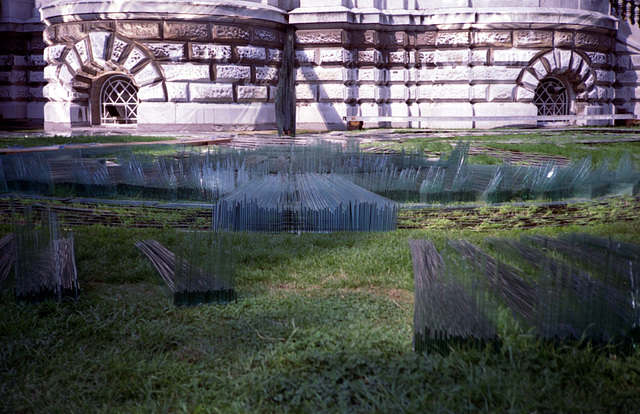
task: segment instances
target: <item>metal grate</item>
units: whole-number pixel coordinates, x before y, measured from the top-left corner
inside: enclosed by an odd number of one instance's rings
[[[139,102],[137,95],[137,87],[127,77],[121,76],[116,76],[107,80],[103,86],[101,92],[101,124],[133,124],[137,123],[137,110]]]
[[[558,80],[554,78],[548,78],[541,81],[535,92],[534,103],[537,107],[539,116],[549,116],[568,115],[568,94],[564,85]]]

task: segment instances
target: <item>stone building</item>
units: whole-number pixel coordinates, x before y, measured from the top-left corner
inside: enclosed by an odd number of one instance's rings
[[[390,122],[368,121],[366,126],[488,128],[513,124],[517,121],[408,121],[407,117],[472,116],[521,116],[517,124],[535,125],[534,115],[589,115],[623,113],[640,114],[640,52],[640,5],[634,0],[482,0],[238,0],[194,1],[172,0],[44,0],[37,7],[29,0],[3,0],[0,12],[0,113],[4,122],[42,119],[47,130],[63,130],[76,126],[127,126],[150,131],[275,129],[275,98],[286,28],[296,28],[296,85],[298,128],[319,129],[344,129],[346,117],[394,117]]]

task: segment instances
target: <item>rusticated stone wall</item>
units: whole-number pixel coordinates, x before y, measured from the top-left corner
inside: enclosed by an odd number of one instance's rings
[[[33,18],[33,4],[28,1],[3,2],[0,11],[0,129],[31,127],[41,126],[43,121],[43,107],[46,101],[42,93],[42,88],[46,83],[43,76],[43,69],[46,64],[43,59],[43,50],[45,45],[42,39],[42,31],[44,27],[39,20]]]
[[[95,125],[100,123],[99,100],[99,88],[110,75],[123,74],[131,78],[139,89],[138,124],[140,128],[164,126],[170,130],[197,129],[200,124],[206,129],[212,128],[221,129],[274,128],[275,120],[272,104],[277,84],[283,39],[283,31],[276,27],[195,21],[115,21],[104,20],[55,24],[46,28],[44,36],[49,45],[45,51],[45,58],[49,64],[44,73],[49,83],[45,89],[45,95],[50,101],[45,109],[48,129],[65,128],[71,125]]]
[[[323,122],[329,128],[345,127],[341,118],[348,116],[465,116],[536,115],[536,108],[532,103],[535,90],[540,80],[548,76],[558,77],[570,87],[574,113],[609,113],[614,96],[613,39],[611,35],[583,30],[551,29],[545,30],[513,29],[480,30],[471,28],[463,30],[398,31],[329,29],[301,30],[297,31],[298,97],[301,107],[300,122],[311,127],[322,127]],[[445,126],[470,127],[497,126],[467,122],[445,123],[432,122],[421,126],[441,127]],[[394,126],[419,126],[398,120]],[[383,122],[368,126],[386,126]]]

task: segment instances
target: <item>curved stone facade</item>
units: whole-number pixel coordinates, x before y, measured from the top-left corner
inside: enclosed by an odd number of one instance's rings
[[[49,83],[43,90],[45,126],[50,130],[101,124],[109,116],[119,117],[117,108],[107,108],[101,101],[102,86],[113,76],[125,76],[137,87],[137,127],[146,131],[275,129],[275,97],[286,27],[296,27],[296,84],[298,127],[308,129],[345,129],[347,117],[390,117],[385,122],[367,121],[365,126],[487,128],[514,124],[510,121],[408,121],[409,117],[468,116],[537,116],[548,94],[562,93],[567,103],[561,107],[568,114],[584,115],[640,112],[640,87],[634,42],[640,43],[640,28],[632,24],[640,17],[640,6],[632,0],[608,2],[592,0],[525,0],[514,6],[512,0],[337,0],[147,1],[45,0],[40,7],[47,47],[43,57],[48,66],[40,76]],[[541,88],[552,80],[555,89]]]
[[[277,85],[286,15],[282,9],[257,3],[252,8],[250,2],[231,2],[227,5],[216,2],[205,4],[173,0],[158,2],[66,2],[56,1],[42,7],[43,20],[48,24],[43,36],[50,46],[44,51],[48,65],[44,75],[49,82],[44,93],[50,102],[45,107],[46,129],[64,129],[74,125],[97,125],[101,123],[100,87],[110,76],[127,76],[138,88],[137,124],[139,129],[187,130],[275,128],[274,91]]]

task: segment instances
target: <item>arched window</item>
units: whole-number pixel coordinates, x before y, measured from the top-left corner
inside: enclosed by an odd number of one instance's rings
[[[546,78],[540,82],[535,92],[534,103],[537,107],[539,116],[544,116],[569,115],[569,97],[567,89],[560,80],[553,78]]]
[[[128,77],[118,75],[110,78],[104,83],[101,89],[100,96],[101,124],[133,124],[137,123],[137,110],[139,102],[137,95],[138,89]]]

